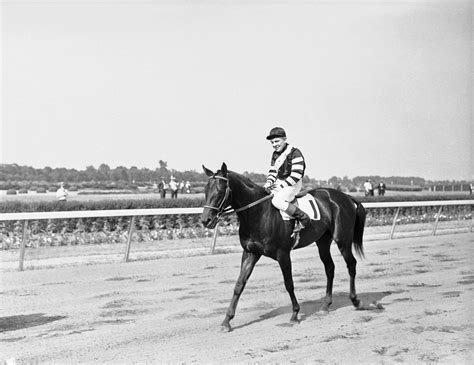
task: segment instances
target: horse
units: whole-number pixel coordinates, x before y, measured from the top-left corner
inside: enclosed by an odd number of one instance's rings
[[[316,242],[321,260],[324,265],[327,279],[326,292],[320,312],[327,313],[332,302],[332,295],[335,266],[330,253],[330,245],[334,239],[347,265],[350,278],[350,291],[349,298],[356,309],[367,309],[357,297],[355,286],[356,266],[357,262],[352,252],[352,244],[357,255],[363,259],[363,237],[366,213],[361,203],[343,192],[329,188],[318,188],[307,192],[315,198],[320,211],[320,220],[313,220],[311,225],[300,230],[297,246],[293,247],[295,243],[294,232],[294,220],[284,221],[280,211],[271,204],[271,196],[263,188],[242,175],[227,169],[227,164],[223,163],[220,170],[214,173],[203,165],[203,169],[209,180],[205,188],[205,203],[201,219],[203,226],[212,229],[216,226],[220,218],[232,208],[237,214],[240,225],[239,230],[240,243],[243,249],[240,274],[234,288],[234,292],[224,320],[221,325],[223,331],[232,331],[230,322],[234,317],[239,299],[256,264],[263,255],[277,261],[282,271],[285,286],[292,303],[292,311],[291,322],[298,322],[299,304],[295,296],[290,255],[292,249],[305,247]]]

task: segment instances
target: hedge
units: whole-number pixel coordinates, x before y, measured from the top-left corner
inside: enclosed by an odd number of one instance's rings
[[[388,191],[392,191],[411,192],[418,192],[423,190],[424,189],[420,186],[416,185],[396,185],[388,184],[390,185],[386,185],[386,190]],[[378,187],[375,187],[375,191],[377,188]]]
[[[72,200],[67,202],[67,204],[63,204],[56,201],[6,201],[0,202],[0,213],[31,212],[69,211],[100,210],[129,209],[175,208],[200,207],[204,206],[204,199],[195,198],[165,199],[151,199],[106,199],[95,201],[76,201]]]

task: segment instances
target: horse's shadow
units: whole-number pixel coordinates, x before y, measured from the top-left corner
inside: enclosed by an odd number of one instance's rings
[[[311,300],[300,303],[300,309],[299,316],[301,322],[318,313],[323,303],[324,297],[317,300]],[[287,305],[289,306],[280,307],[262,315],[259,318],[244,324],[234,327],[234,329],[244,328],[253,324],[258,323],[283,314],[287,314],[290,316],[292,312],[292,305]],[[344,307],[352,306],[352,303],[349,298],[348,293],[344,293],[334,293],[332,299],[332,304],[330,305],[329,312],[332,312]],[[362,293],[358,293],[358,297],[364,304],[380,302],[379,301],[388,295],[393,294],[389,291],[383,291],[385,292]],[[281,325],[292,326],[290,322]]]

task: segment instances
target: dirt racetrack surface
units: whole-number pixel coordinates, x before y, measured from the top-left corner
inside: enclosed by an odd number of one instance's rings
[[[128,363],[314,363],[337,364],[369,363],[472,364],[474,348],[473,314],[474,284],[473,251],[474,235],[469,233],[428,237],[421,237],[365,242],[366,260],[358,259],[356,286],[360,298],[365,302],[376,301],[384,306],[383,310],[359,311],[354,309],[348,297],[349,282],[346,267],[336,247],[331,248],[336,267],[333,303],[328,314],[319,314],[318,310],[325,292],[325,273],[315,245],[292,253],[295,290],[301,307],[299,324],[290,323],[291,307],[278,263],[263,257],[257,265],[239,302],[232,332],[222,333],[220,329],[240,268],[240,253],[234,253],[154,260],[150,261],[53,268],[20,272],[10,271],[1,274],[0,345],[0,363],[105,363],[113,364]]]

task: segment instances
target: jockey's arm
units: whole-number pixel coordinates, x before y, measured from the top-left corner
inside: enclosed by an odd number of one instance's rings
[[[264,188],[269,188],[275,184],[277,175],[277,172],[274,166],[272,165],[269,170],[266,183],[264,184]]]

